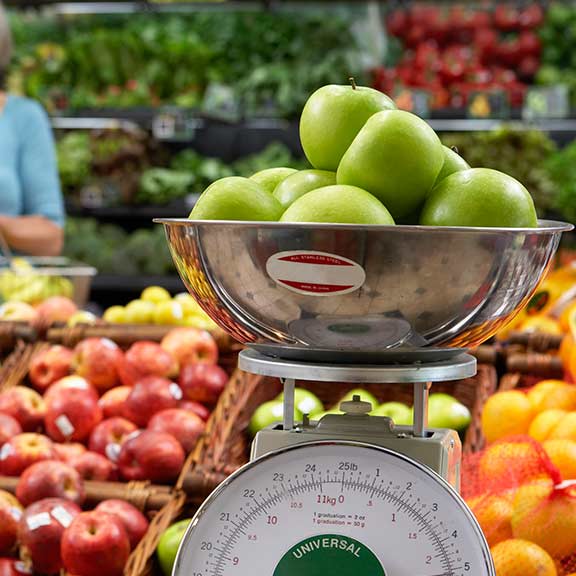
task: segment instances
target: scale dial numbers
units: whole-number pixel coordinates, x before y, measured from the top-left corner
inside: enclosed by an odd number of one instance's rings
[[[317,442],[294,446],[265,456],[246,466],[226,481],[206,502],[195,517],[179,551],[175,574],[181,576],[312,576],[321,572],[335,576],[356,576],[361,573],[377,576],[495,576],[488,547],[474,518],[460,498],[447,483],[427,468],[403,456],[376,446],[342,441],[338,442]]]

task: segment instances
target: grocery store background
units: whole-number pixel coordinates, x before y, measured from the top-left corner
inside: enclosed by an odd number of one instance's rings
[[[576,221],[576,120],[571,113],[576,96],[576,5],[564,3],[513,2],[509,3],[365,2],[200,2],[196,3],[100,2],[45,3],[40,0],[12,0],[7,2],[17,50],[9,79],[9,90],[38,99],[49,112],[58,140],[58,161],[68,214],[65,256],[96,267],[99,273],[92,281],[92,299],[104,306],[126,303],[148,285],[162,285],[173,292],[182,290],[160,228],[152,224],[152,217],[186,217],[199,193],[212,181],[227,175],[246,175],[274,165],[306,167],[298,137],[298,115],[310,92],[327,83],[344,83],[352,74],[359,84],[371,85],[393,96],[401,107],[427,117],[447,145],[455,146],[471,165],[496,168],[521,180],[534,196],[539,214]]]

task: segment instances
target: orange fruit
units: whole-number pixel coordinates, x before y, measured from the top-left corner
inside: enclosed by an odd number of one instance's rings
[[[563,480],[569,480],[576,479],[576,441],[565,439],[556,439],[543,442],[543,447],[553,463],[559,470]]]
[[[576,300],[573,300],[566,305],[563,309],[559,317],[559,322],[560,326],[565,333],[570,332],[570,319],[576,312]]]
[[[536,481],[542,478],[549,479],[549,460],[540,445],[533,440],[521,437],[512,441],[502,440],[487,447],[482,454],[478,462],[477,474],[479,483],[484,493],[495,494],[502,496],[507,492],[515,489],[519,486],[528,482]]]
[[[549,334],[562,334],[563,332],[559,322],[549,317],[540,314],[538,315],[529,317],[520,325],[519,330],[525,332],[541,332]]]
[[[528,433],[531,437],[540,442],[546,440],[553,429],[568,412],[564,410],[552,409],[554,410],[545,410],[536,416],[530,425]]]
[[[482,429],[487,442],[491,443],[505,436],[512,435],[523,434],[527,433],[531,422],[534,416],[532,405],[526,395],[519,391],[514,390],[497,393],[490,397],[486,403],[482,415]]]
[[[531,541],[540,546],[555,558],[560,559],[573,553],[576,548],[576,486],[554,485],[553,480],[527,484],[519,488],[514,499],[511,523],[514,537]]]
[[[559,350],[559,356],[562,362],[564,369],[567,370],[569,369],[569,364],[572,353],[574,349],[575,340],[571,333],[566,333],[563,338]]]
[[[562,438],[567,439],[576,440],[576,412],[569,412],[554,426],[548,435],[547,440],[558,439]]]
[[[517,539],[509,539],[494,546],[491,551],[497,576],[557,576],[557,572],[554,561],[547,552],[537,545],[528,541]]]
[[[541,412],[545,410],[558,409],[567,411],[576,410],[576,385],[570,384],[561,380],[543,380],[528,391],[527,396],[535,412]]]
[[[510,499],[497,496],[485,496],[470,506],[481,528],[490,547],[491,547],[502,541],[512,538],[511,518],[512,518],[513,507]]]

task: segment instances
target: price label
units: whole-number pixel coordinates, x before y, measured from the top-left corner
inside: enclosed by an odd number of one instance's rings
[[[523,118],[527,120],[558,118],[567,118],[570,114],[569,88],[564,85],[555,85],[557,86],[537,87],[530,87],[526,96],[522,113]]]
[[[153,120],[152,125],[152,131],[155,138],[159,140],[167,140],[191,142],[194,138],[196,132],[201,122],[195,115],[192,110],[177,108],[163,108]]]
[[[467,111],[468,117],[480,119],[501,118],[507,118],[510,114],[509,101],[505,92],[500,90],[491,90],[487,91],[476,91],[471,93],[468,100],[468,106]]]
[[[399,109],[411,112],[423,118],[429,117],[431,96],[429,92],[424,90],[417,90],[404,87],[398,87],[394,92],[393,97]]]

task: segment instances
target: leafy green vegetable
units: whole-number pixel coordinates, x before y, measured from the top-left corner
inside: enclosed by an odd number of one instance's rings
[[[139,189],[136,198],[137,202],[145,204],[164,204],[170,202],[171,200],[184,197],[192,191],[192,186],[195,180],[194,174],[189,172],[182,172],[161,168],[153,168],[144,172],[141,177]]]

